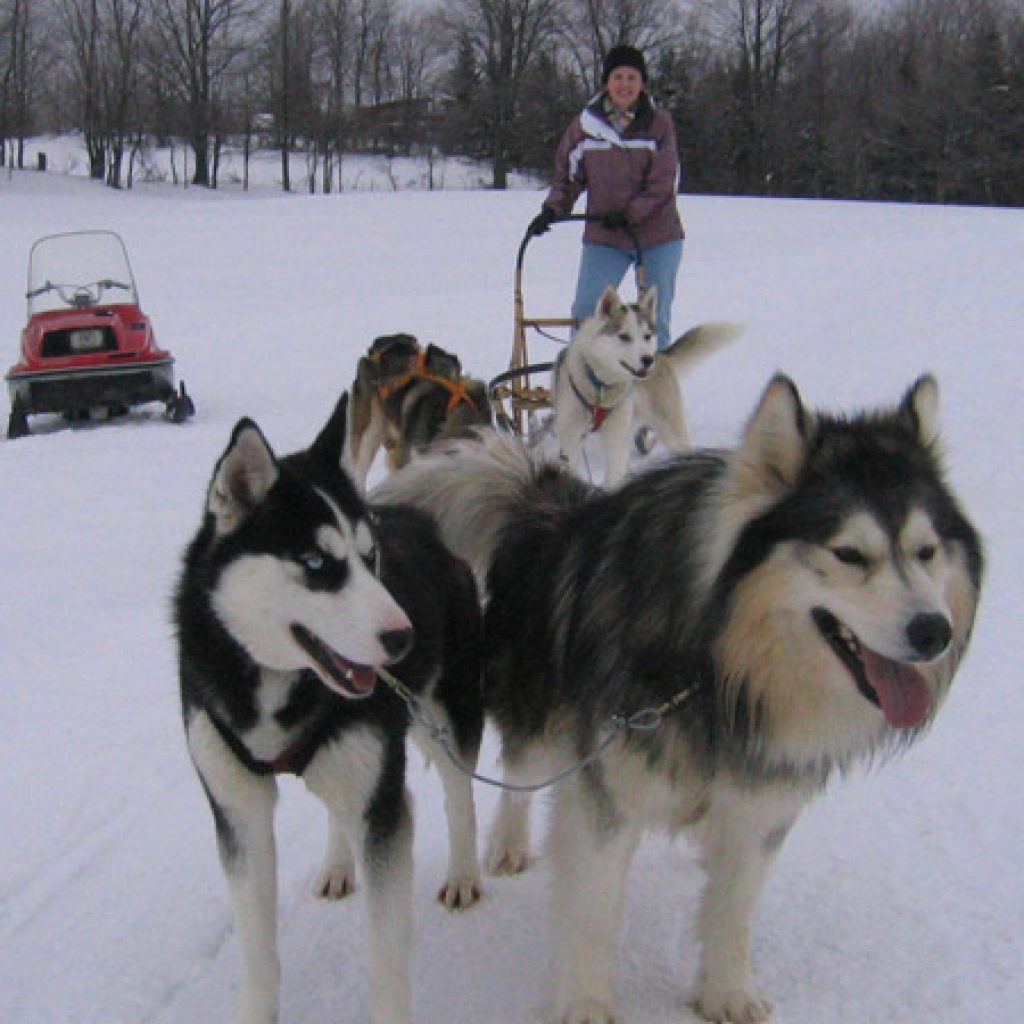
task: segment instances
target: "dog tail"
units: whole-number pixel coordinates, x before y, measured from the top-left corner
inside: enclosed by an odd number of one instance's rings
[[[527,502],[531,487],[544,465],[518,439],[491,429],[480,429],[471,437],[437,442],[419,452],[408,465],[390,476],[372,492],[371,501],[385,503],[411,504],[429,513],[438,523],[443,541],[453,552],[469,564],[482,590],[495,548],[510,519]]]
[[[746,329],[743,324],[727,321],[715,321],[693,327],[678,338],[663,352],[658,356],[658,360],[666,360],[676,374],[683,374],[699,361],[737,338]]]

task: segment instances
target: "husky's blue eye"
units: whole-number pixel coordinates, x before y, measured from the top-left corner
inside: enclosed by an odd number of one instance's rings
[[[314,551],[309,551],[300,556],[299,561],[306,570],[312,573],[320,572],[324,567],[325,563],[324,557],[320,552]]]
[[[868,558],[860,551],[854,547],[846,546],[841,546],[831,550],[835,558],[843,564],[863,568],[868,566]]]

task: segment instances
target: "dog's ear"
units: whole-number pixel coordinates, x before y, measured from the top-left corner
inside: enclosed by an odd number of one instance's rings
[[[380,370],[379,363],[375,360],[367,356],[361,356],[357,364],[356,378],[355,379],[360,385],[372,389],[378,386],[380,378]]]
[[[355,459],[351,447],[352,432],[348,425],[348,414],[350,401],[348,392],[343,392],[327,422],[321,430],[309,451],[310,457],[321,465],[329,474],[341,471],[348,479],[357,492],[362,493],[359,474],[355,472]]]
[[[329,471],[334,471],[345,467],[345,458],[347,445],[349,393],[345,391],[339,398],[330,417],[315,439],[309,450],[310,457],[317,461]]]
[[[460,381],[461,376],[461,363],[458,356],[430,342],[426,349],[425,363],[429,370],[454,382]]]
[[[609,284],[605,288],[598,302],[594,315],[603,319],[619,319],[624,309],[624,305],[613,285]]]
[[[207,509],[214,519],[217,535],[226,535],[238,528],[264,500],[279,475],[276,459],[261,431],[252,419],[242,418],[235,427],[228,445],[216,467],[207,493]]]
[[[905,394],[899,409],[899,414],[909,425],[923,446],[932,447],[939,442],[938,389],[937,379],[929,373],[918,378]]]
[[[657,286],[653,284],[642,290],[638,300],[638,307],[642,317],[652,324],[656,324],[657,320]]]
[[[746,428],[740,450],[740,457],[744,466],[755,472],[758,489],[771,494],[792,486],[806,460],[810,438],[813,432],[813,417],[804,406],[794,382],[784,374],[777,374],[770,382]]]
[[[333,414],[321,436],[329,429],[333,432],[327,457],[331,459],[334,467],[340,467],[360,496],[365,496],[365,481],[356,470],[356,459],[352,448],[353,432],[349,427],[348,411],[350,404],[349,395],[346,391],[340,398]]]

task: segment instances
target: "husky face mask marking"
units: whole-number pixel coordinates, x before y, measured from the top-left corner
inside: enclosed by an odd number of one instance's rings
[[[374,574],[379,570],[372,528],[364,515],[354,521],[323,491],[301,490],[282,475],[266,442],[254,424],[237,431],[212,481],[207,507],[227,548],[244,530],[246,537],[246,552],[231,560],[220,577],[213,610],[256,662],[281,672],[311,668],[328,687],[354,700],[372,694],[376,681],[375,668],[398,660],[410,649],[412,637],[409,619]],[[304,516],[286,515],[303,507]],[[291,531],[279,524],[296,523]],[[306,536],[297,526],[305,523]],[[267,513],[276,504],[275,516]]]
[[[603,322],[588,356],[598,377],[610,385],[617,385],[626,376],[642,380],[653,367],[656,350],[655,314],[657,293],[653,287],[643,293],[636,304],[629,305],[621,301],[613,286],[608,286],[599,301],[595,313]]]

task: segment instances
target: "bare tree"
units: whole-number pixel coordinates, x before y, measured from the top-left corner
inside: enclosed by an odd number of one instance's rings
[[[254,10],[250,0],[150,0],[155,31],[150,63],[154,75],[175,98],[182,115],[184,131],[194,154],[193,184],[209,187],[216,184],[214,165],[221,126],[218,122],[218,104],[232,66],[248,44],[244,32],[248,26],[245,16]]]
[[[102,59],[103,71],[103,89],[107,118],[108,143],[107,184],[116,188],[121,188],[125,147],[133,136],[137,140],[142,134],[139,119],[139,109],[141,69],[141,39],[144,21],[145,0],[103,0],[106,14],[105,52]]]
[[[103,108],[101,52],[102,30],[100,0],[62,0],[61,5],[67,27],[72,50],[73,94],[77,96],[80,105],[76,120],[83,133],[91,178],[103,179],[106,168],[106,127]]]
[[[354,0],[352,49],[353,63],[352,85],[354,106],[358,108],[364,104],[364,94],[368,85],[373,95],[373,102],[380,102],[382,90],[381,73],[383,42],[386,38],[393,16],[393,5],[390,0]]]
[[[599,86],[601,66],[608,51],[614,45],[626,43],[641,49],[652,64],[663,49],[672,45],[678,39],[679,7],[677,0],[569,0],[563,38],[590,90],[595,90]]]
[[[315,58],[320,100],[320,126],[318,141],[321,157],[321,179],[323,191],[330,192],[333,187],[335,167],[340,167],[341,156],[345,148],[346,114],[346,92],[349,81],[350,53],[353,47],[354,27],[353,0],[315,0],[313,9],[315,38],[319,41],[319,48]]]
[[[793,51],[810,25],[811,17],[820,0],[714,0],[709,9],[732,70],[736,104],[734,145],[739,179],[744,190],[758,192],[771,191],[779,154],[778,122],[781,86]]]
[[[527,71],[543,51],[545,44],[554,34],[558,24],[559,0],[454,0],[447,15],[455,38],[462,39],[473,49],[480,70],[484,95],[482,111],[491,162],[494,189],[506,188],[517,127],[517,117]]]
[[[407,101],[423,97],[428,93],[437,69],[438,60],[444,50],[443,40],[438,28],[436,16],[432,13],[418,11],[397,17],[392,38],[392,53],[396,98]]]
[[[30,68],[33,64],[32,25],[29,0],[8,0],[0,6],[0,165],[6,163],[20,168],[24,166],[24,145],[29,126],[30,82]],[[7,140],[13,140],[14,146],[8,155]]]

